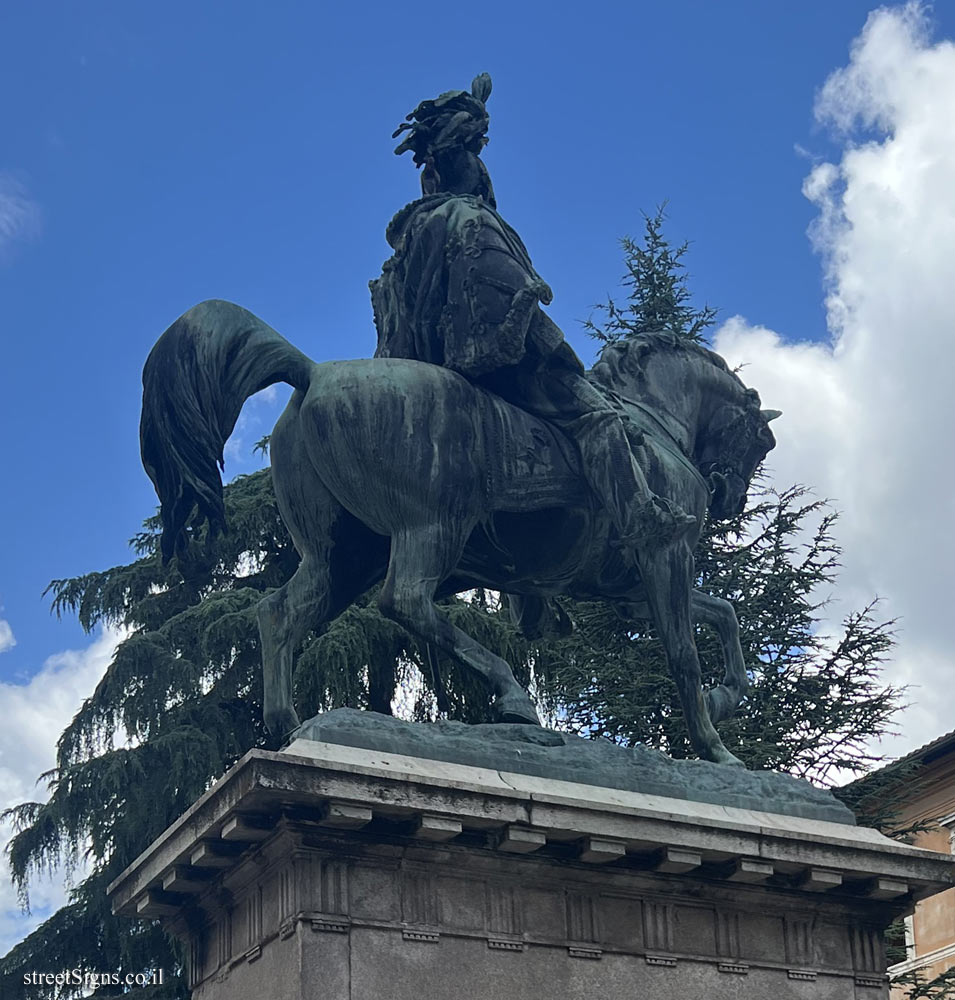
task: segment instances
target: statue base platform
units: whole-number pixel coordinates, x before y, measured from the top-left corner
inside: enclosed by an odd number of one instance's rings
[[[185,943],[194,1000],[460,1000],[539,1000],[541,996],[578,1000],[606,997],[729,1000],[877,1000],[888,997],[882,934],[889,922],[919,899],[953,885],[953,858],[897,843],[851,823],[817,819],[301,738],[282,752],[251,751],[109,887],[114,912],[160,920]]]

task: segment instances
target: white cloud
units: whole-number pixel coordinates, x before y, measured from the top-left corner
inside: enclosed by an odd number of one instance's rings
[[[876,595],[885,598],[885,613],[901,617],[901,641],[887,675],[894,681],[919,685],[910,694],[915,706],[902,717],[903,738],[886,744],[893,753],[905,752],[953,728],[955,716],[954,662],[950,630],[950,573],[955,561],[955,469],[950,442],[955,408],[955,374],[952,266],[955,256],[955,44],[932,41],[927,12],[911,2],[903,7],[874,11],[852,48],[848,65],[829,76],[816,101],[816,119],[833,130],[843,147],[839,162],[815,165],[802,190],[820,213],[809,234],[823,261],[830,340],[827,344],[795,343],[737,316],[719,328],[714,344],[732,365],[746,363],[744,378],[759,389],[765,406],[781,408],[785,416],[773,425],[779,448],[769,457],[779,484],[802,482],[835,499],[844,514],[836,531],[846,553],[832,617]]]
[[[16,640],[10,624],[5,619],[0,619],[0,654],[12,648],[16,645]]]
[[[120,636],[116,631],[106,630],[85,650],[63,652],[49,658],[27,684],[0,684],[0,718],[4,719],[0,732],[0,811],[25,801],[40,801],[48,797],[45,786],[36,786],[37,776],[55,766],[55,742],[105,672]],[[60,873],[50,878],[39,878],[30,884],[32,914],[26,915],[20,911],[4,855],[0,863],[0,956],[5,953],[66,901],[65,873]],[[0,826],[0,844],[6,844],[14,831],[9,823]]]
[[[0,253],[4,252],[14,241],[34,237],[39,231],[40,217],[39,207],[29,196],[25,187],[16,177],[9,173],[0,172]]]

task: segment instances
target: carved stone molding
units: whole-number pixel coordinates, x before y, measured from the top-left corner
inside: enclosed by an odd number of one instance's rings
[[[915,899],[952,884],[953,859],[889,841],[863,828],[515,775],[331,746],[322,759],[254,751],[133,864],[110,888],[116,911],[160,919],[183,940],[196,1000],[247,1000],[274,993],[274,1000],[354,999],[355,994],[417,1000],[425,987],[436,1000],[485,995],[493,988],[510,1000],[538,1000],[541,969],[587,996],[618,995],[621,981],[655,1000],[731,992],[742,1000],[758,1000],[816,989],[829,1000],[858,1000],[858,989],[875,1000],[887,1000],[881,929]]]

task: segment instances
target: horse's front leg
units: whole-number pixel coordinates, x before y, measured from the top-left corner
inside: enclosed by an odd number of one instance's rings
[[[719,686],[706,691],[705,698],[709,716],[714,725],[732,716],[736,709],[741,703],[749,686],[749,682],[739,638],[739,624],[732,603],[694,589],[691,596],[691,610],[694,621],[711,625],[716,630],[721,642],[724,659],[724,679]]]
[[[714,762],[742,766],[742,762],[725,747],[710,718],[703,697],[700,665],[692,631],[691,598],[693,575],[692,552],[684,540],[670,545],[638,551],[638,559],[647,598],[665,650],[669,667],[679,692],[691,744],[700,757]]]
[[[724,658],[724,678],[720,685],[704,692],[704,699],[710,719],[716,725],[733,715],[745,695],[750,684],[740,643],[738,621],[732,603],[694,589],[691,594],[691,617],[694,624],[705,623],[715,628],[720,639]],[[625,620],[652,621],[653,613],[648,603],[641,601],[620,602],[617,606],[618,613]]]

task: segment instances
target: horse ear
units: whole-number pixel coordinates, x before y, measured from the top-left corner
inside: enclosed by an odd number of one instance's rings
[[[782,411],[775,409],[761,409],[761,413],[767,423],[768,423],[776,419],[782,415]]]

